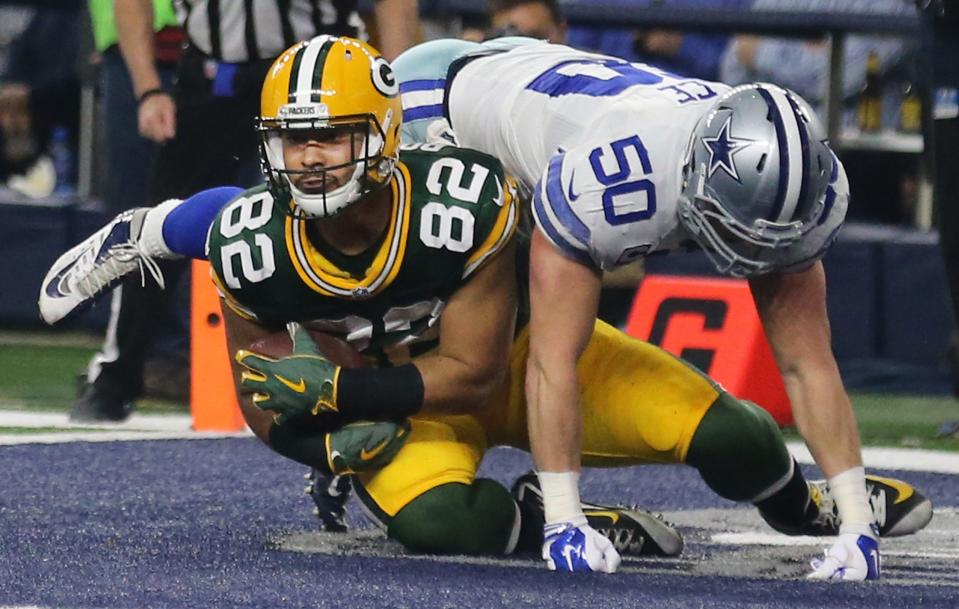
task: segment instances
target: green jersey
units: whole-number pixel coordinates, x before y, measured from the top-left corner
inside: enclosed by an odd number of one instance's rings
[[[392,214],[383,239],[369,251],[350,257],[327,246],[310,227],[312,221],[301,216],[288,195],[263,185],[245,192],[220,210],[208,237],[208,253],[216,283],[227,304],[239,315],[271,327],[293,321],[346,339],[356,350],[378,356],[409,344],[413,356],[435,345],[440,317],[449,298],[508,243],[520,219],[514,181],[505,178],[500,162],[477,151],[450,146],[420,145],[403,149],[389,184],[393,198]]]

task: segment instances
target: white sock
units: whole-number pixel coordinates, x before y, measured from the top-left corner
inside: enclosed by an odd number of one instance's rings
[[[152,257],[164,259],[178,259],[183,257],[170,249],[163,238],[163,226],[165,219],[170,212],[182,203],[182,199],[169,199],[148,210],[145,216],[138,239],[146,254]]]
[[[845,471],[833,477],[828,480],[829,488],[837,507],[841,521],[841,530],[845,529],[849,532],[860,532],[874,523],[874,518],[866,490],[865,481],[864,467],[860,466]]]
[[[543,494],[545,517],[545,525],[585,520],[582,509],[578,488],[579,472],[537,472]]]

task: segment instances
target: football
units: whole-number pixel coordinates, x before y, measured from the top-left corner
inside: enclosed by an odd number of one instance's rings
[[[346,368],[357,368],[370,366],[368,361],[356,350],[344,340],[316,330],[308,330],[311,337],[321,353],[333,363]],[[279,358],[291,355],[293,347],[291,337],[285,329],[269,335],[254,342],[250,346],[248,350],[275,358]]]

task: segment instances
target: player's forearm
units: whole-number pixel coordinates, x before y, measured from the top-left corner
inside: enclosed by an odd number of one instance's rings
[[[862,465],[858,428],[852,407],[835,369],[823,368],[802,373],[785,375],[784,380],[798,430],[804,439],[816,462],[826,477],[832,477],[851,468]]]
[[[801,273],[756,278],[749,282],[778,366],[783,376],[798,427],[818,464],[828,477],[861,464],[857,425],[848,397],[843,387],[836,362],[831,350],[831,336],[826,311],[825,276],[821,263],[817,263]]]
[[[582,424],[578,398],[580,392],[574,365],[560,368],[555,365],[551,371],[544,362],[531,355],[527,368],[526,381],[528,424],[532,455],[537,470],[543,472],[579,471],[581,467],[580,453]]]
[[[450,414],[466,414],[475,413],[490,406],[499,391],[504,391],[506,368],[501,362],[488,365],[478,365],[441,355],[432,355],[419,358],[414,361],[423,378],[424,390],[423,411]]]
[[[416,42],[419,21],[417,0],[377,0],[374,10],[379,38],[379,49],[387,60],[391,61]]]
[[[120,50],[131,76],[134,94],[138,97],[147,91],[161,87],[162,83],[155,65],[153,45],[153,8],[150,0],[116,0],[114,7]]]
[[[601,286],[601,276],[595,270],[565,257],[536,230],[533,235],[530,260],[530,298],[529,351],[526,376],[528,423],[533,457],[539,471],[580,471],[581,432],[580,388],[576,367],[592,336]]]
[[[501,386],[506,371],[500,366],[487,368],[441,356],[434,355],[420,358],[412,363],[388,368],[339,368],[335,376],[333,401],[336,411],[346,420],[371,420],[398,421],[422,412],[449,414],[470,414],[488,406]]]

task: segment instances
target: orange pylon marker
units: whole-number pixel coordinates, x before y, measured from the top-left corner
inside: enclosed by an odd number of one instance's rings
[[[190,406],[194,431],[219,431],[230,432],[243,430],[246,425],[238,404],[219,296],[210,277],[210,264],[206,261],[194,260],[192,264],[191,291],[191,338],[190,342],[191,370]]]

